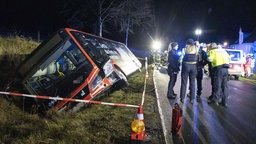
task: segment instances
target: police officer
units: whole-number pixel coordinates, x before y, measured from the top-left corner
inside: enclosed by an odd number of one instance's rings
[[[214,78],[213,77],[214,73],[213,75],[214,72],[212,68],[212,64],[208,59],[208,70],[209,76],[211,79],[211,83],[212,89],[211,94],[208,98],[208,100],[211,100],[213,98],[213,94],[215,90],[214,85]],[[208,49],[206,50],[208,54],[208,52],[212,49],[211,47],[211,43],[209,44],[207,44],[206,48]]]
[[[182,49],[182,54],[180,60],[181,64],[182,63],[181,75],[181,79],[180,98],[180,102],[183,103],[184,101],[185,96],[187,87],[187,82],[189,77],[189,82],[190,98],[190,102],[193,103],[195,96],[195,81],[197,73],[197,65],[196,67],[197,59],[198,49],[195,45],[195,43],[193,39],[188,39],[186,43],[186,47]]]
[[[174,93],[173,88],[175,85],[177,78],[177,74],[178,74],[180,70],[179,66],[180,68],[179,57],[177,53],[178,45],[178,43],[177,42],[173,42],[169,44],[168,61],[169,65],[168,66],[168,74],[170,78],[168,86],[168,90],[167,95],[168,98],[175,99],[177,94]]]
[[[198,49],[198,52],[197,57],[198,55],[197,63],[197,77],[196,75],[197,85],[196,99],[199,103],[201,100],[200,98],[202,93],[202,88],[203,72],[204,74],[203,69],[206,64],[208,64],[207,55],[207,54],[200,45],[199,41],[195,41],[195,44]],[[190,95],[188,92],[187,96],[190,97]]]
[[[197,101],[200,101],[200,97],[202,92],[202,87],[203,73],[203,69],[206,64],[208,64],[207,55],[207,53],[202,49],[203,48],[199,46],[201,45],[198,45],[198,49],[199,49],[198,53],[197,68],[197,77],[196,75],[197,83],[197,93],[196,97]]]
[[[227,81],[228,83],[228,70],[230,61],[230,57],[226,50],[222,49],[223,48],[218,48],[218,45],[215,43],[211,43],[211,49],[208,53],[208,59],[212,64],[212,68],[214,72],[213,71],[214,85],[215,90],[213,93],[213,98],[208,100],[208,104],[212,104],[213,103],[217,105],[221,104],[221,105],[225,107],[227,106],[228,88]]]

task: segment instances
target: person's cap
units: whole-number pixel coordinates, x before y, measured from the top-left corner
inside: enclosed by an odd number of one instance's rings
[[[195,43],[193,39],[191,38],[186,41],[186,45],[194,45]]]
[[[218,48],[218,45],[214,42],[210,44],[210,49]]]
[[[179,44],[176,42],[172,42],[171,45],[172,49],[173,48]]]

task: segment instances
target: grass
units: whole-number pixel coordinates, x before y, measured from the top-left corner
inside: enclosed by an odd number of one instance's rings
[[[256,74],[252,74],[249,78],[247,77],[239,77],[239,80],[247,81],[252,83],[255,84],[256,84]]]
[[[26,38],[21,37],[17,37],[13,36],[15,37],[10,37],[4,38],[6,37],[0,37],[0,68],[1,66],[0,75],[1,80],[0,85],[0,89],[5,89],[6,86],[2,84],[6,84],[10,78],[11,79],[15,74],[15,71],[16,69],[23,60],[25,59],[26,55],[30,54],[39,44],[38,42],[33,41]]]
[[[9,38],[0,37],[0,51],[1,61],[4,57],[7,60],[11,61],[15,61],[16,59],[14,58],[20,58],[16,56],[18,55],[26,55],[31,53],[39,44],[38,42],[21,37],[7,37]]]
[[[25,143],[36,144],[40,143],[45,144],[51,143],[66,144],[74,143],[93,144],[125,144],[130,143],[130,139],[131,131],[130,126],[133,119],[137,118],[137,108],[108,106],[104,105],[91,105],[87,108],[83,109],[77,113],[59,112],[54,113],[51,117],[43,117],[36,114],[31,114],[23,110],[24,105],[17,105],[12,99],[8,98],[4,95],[0,95],[0,143]],[[24,55],[29,54],[39,43],[23,38],[15,37],[13,38],[0,38],[0,50],[2,53],[0,54],[1,72],[0,74],[1,84],[0,90],[3,91],[6,87],[7,82],[13,77],[10,75],[12,70],[10,63],[15,62],[15,66],[19,64],[25,56]],[[143,108],[145,124],[147,133],[152,136],[152,140],[144,143],[164,143],[163,133],[154,90],[153,77],[153,71],[149,70],[149,78],[147,81],[145,97]],[[140,104],[143,90],[146,70],[143,67],[142,72],[138,72],[132,75],[128,78],[129,86],[115,92],[107,94],[101,97],[100,101],[115,103],[123,103],[136,105]],[[9,68],[2,69],[2,67],[10,64]],[[22,101],[26,100],[26,98],[18,98]]]

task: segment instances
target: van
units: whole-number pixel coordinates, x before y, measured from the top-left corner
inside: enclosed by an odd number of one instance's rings
[[[240,76],[244,76],[245,72],[244,71],[244,66],[243,68],[245,61],[245,57],[244,59],[243,51],[241,50],[230,49],[226,49],[227,53],[229,54],[231,59],[230,64],[230,69],[229,67],[228,71],[231,78],[232,76],[237,80],[238,80]]]
[[[93,100],[100,94],[107,90],[112,89],[121,88],[124,86],[128,85],[127,77],[140,69],[142,65],[140,61],[135,56],[127,47],[125,44],[94,35],[84,32],[69,28],[63,28],[53,34],[36,48],[18,68],[18,73],[21,79],[22,84],[29,93],[35,95],[44,95],[54,97],[59,97],[73,99]],[[36,101],[39,105],[40,111],[46,111],[53,108],[59,111],[63,110],[74,111],[78,110],[83,104],[78,105],[74,102],[50,100],[36,99]]]

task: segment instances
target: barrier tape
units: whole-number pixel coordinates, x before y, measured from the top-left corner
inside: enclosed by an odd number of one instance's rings
[[[23,94],[19,93],[11,92],[6,92],[0,91],[0,94],[16,96],[25,97],[35,98],[42,99],[46,99],[57,100],[64,101],[77,102],[88,103],[95,104],[108,105],[113,106],[128,107],[132,107],[137,108],[140,106],[136,105],[127,104],[117,103],[113,103],[97,101],[89,100],[73,99],[68,98],[54,97],[38,95]],[[146,88],[146,81],[148,78],[147,62],[147,58],[145,58],[145,64],[146,74],[144,84],[144,88],[142,96],[142,100],[141,105],[145,104],[144,103],[144,100]]]
[[[149,76],[148,75],[148,68],[147,57],[145,57],[145,64],[146,74],[146,78],[147,80]]]
[[[137,108],[140,106],[136,105],[127,104],[115,103],[111,103],[105,102],[95,101],[89,100],[73,99],[68,98],[54,97],[47,96],[33,95],[25,94],[10,92],[4,92],[0,91],[0,94],[11,95],[13,96],[28,97],[32,98],[45,99],[57,100],[64,101],[77,102],[88,103],[95,104],[108,105],[115,106],[128,107],[132,107]]]
[[[148,74],[147,65],[147,57],[145,57],[145,64],[146,74],[144,84],[144,88],[142,96],[142,100],[141,105],[142,107],[144,103],[144,101],[145,97],[144,99],[145,95],[146,87],[146,82],[148,78]]]

